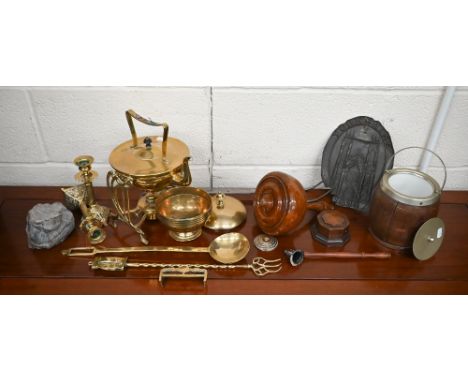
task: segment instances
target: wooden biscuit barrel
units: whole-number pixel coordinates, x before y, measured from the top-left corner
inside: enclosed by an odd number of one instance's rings
[[[412,246],[413,239],[418,229],[428,220],[437,216],[442,188],[445,185],[446,173],[442,187],[428,174],[417,170],[405,168],[398,169],[386,170],[380,181],[375,188],[370,210],[370,224],[369,229],[372,234],[382,245],[394,249],[405,249]],[[437,154],[433,153],[435,155],[443,162]],[[413,147],[409,147],[402,150],[408,149]]]

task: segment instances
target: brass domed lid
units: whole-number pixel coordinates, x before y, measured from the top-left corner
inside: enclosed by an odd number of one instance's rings
[[[246,217],[246,209],[243,203],[233,197],[224,195],[223,193],[219,193],[212,196],[212,210],[211,214],[205,223],[205,227],[215,230],[231,230],[243,223]]]
[[[109,157],[109,162],[113,169],[129,176],[154,176],[172,172],[173,170],[182,165],[185,158],[190,156],[188,147],[185,143],[178,139],[174,138],[166,138],[167,150],[165,159],[163,156],[162,141],[162,137],[154,136],[149,137],[142,137],[136,138],[136,147],[133,140],[129,140],[116,147],[111,153]]]

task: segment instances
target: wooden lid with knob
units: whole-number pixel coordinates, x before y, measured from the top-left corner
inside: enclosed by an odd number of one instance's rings
[[[311,204],[307,204],[306,193],[300,182],[295,178],[285,173],[276,171],[267,174],[262,178],[257,186],[253,202],[255,218],[262,231],[269,235],[275,236],[285,234],[297,228],[304,218],[307,209],[316,209],[321,210],[331,207],[328,203],[322,202]]]

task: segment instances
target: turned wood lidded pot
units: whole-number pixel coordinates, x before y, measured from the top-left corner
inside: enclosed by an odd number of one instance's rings
[[[444,161],[435,153],[428,150],[440,160],[444,168],[445,173],[443,182],[441,187],[436,180],[426,173],[417,170],[406,168],[398,168],[385,171],[380,181],[375,188],[370,210],[370,224],[369,229],[373,236],[384,246],[398,250],[412,247],[414,237],[422,225],[430,219],[437,216],[441,193],[446,181],[446,171]],[[418,147],[408,147],[398,151],[395,155],[404,150]]]
[[[324,201],[313,203],[308,202],[305,190],[299,181],[293,177],[285,173],[276,171],[266,174],[260,181],[256,188],[253,205],[255,217],[259,226],[264,233],[274,236],[286,234],[298,227],[302,221],[308,209],[321,210],[331,208],[330,204]]]

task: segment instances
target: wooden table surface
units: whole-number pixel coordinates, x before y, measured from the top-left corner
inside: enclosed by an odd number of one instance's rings
[[[92,271],[88,265],[89,258],[69,258],[60,254],[61,249],[89,245],[84,233],[77,228],[63,243],[49,250],[33,250],[28,248],[25,230],[25,220],[28,210],[38,203],[64,200],[59,187],[0,187],[0,293],[5,294],[464,294],[468,293],[468,191],[444,192],[438,216],[446,223],[446,235],[440,251],[432,258],[424,262],[417,261],[408,253],[393,253],[392,259],[324,260],[306,260],[300,267],[292,267],[284,258],[281,272],[261,278],[257,277],[249,270],[209,270],[207,286],[198,280],[169,279],[163,288],[158,284],[159,269],[130,269],[120,272]],[[249,237],[252,248],[243,263],[250,262],[256,255],[271,259],[282,257],[284,248],[297,248],[316,252],[333,251],[337,249],[328,249],[312,239],[308,224],[314,214],[309,211],[300,227],[293,233],[279,238],[279,247],[271,252],[260,252],[253,245],[253,238],[261,232],[255,222],[252,206],[252,195],[235,195],[246,204],[248,214],[246,222],[235,230]],[[341,251],[370,252],[388,250],[378,245],[367,230],[368,218],[352,210],[339,208],[349,217],[351,239]],[[153,254],[133,254],[128,257],[135,261],[152,261],[178,263],[216,263],[206,254],[157,253]],[[120,222],[116,229],[107,228],[108,238],[101,244],[107,247],[140,245],[139,236]],[[143,224],[151,245],[178,245],[159,222],[150,222]],[[193,246],[207,246],[218,234],[205,229],[201,237],[187,244]],[[98,203],[111,206],[107,189],[95,189]],[[76,214],[77,227],[80,220]]]

